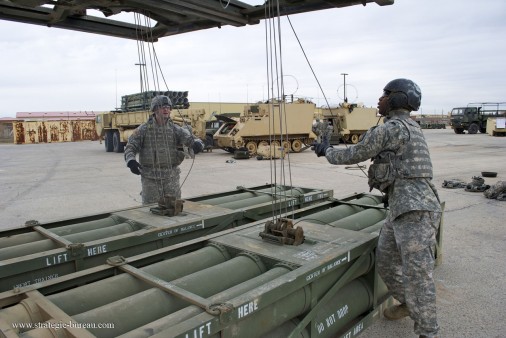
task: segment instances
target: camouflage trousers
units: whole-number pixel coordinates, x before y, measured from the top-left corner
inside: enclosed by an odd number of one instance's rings
[[[153,173],[153,175],[141,175],[142,193],[141,191],[143,205],[153,203],[157,203],[160,197],[164,195],[172,195],[177,198],[181,198],[181,192],[179,184],[180,178],[180,170],[177,166],[176,168],[164,169],[161,172]]]
[[[422,211],[413,211],[402,214],[393,220],[387,219],[380,233],[377,251],[377,261],[378,271],[388,288],[391,295],[401,303],[405,303],[409,309],[410,317],[415,321],[414,328],[415,334],[430,337],[436,336],[439,329],[436,313],[436,291],[433,276],[435,257],[436,234],[439,227],[441,214],[436,212]]]

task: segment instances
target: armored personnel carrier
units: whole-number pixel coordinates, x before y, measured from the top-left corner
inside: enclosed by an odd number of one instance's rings
[[[322,121],[329,123],[332,127],[332,133],[330,137],[330,144],[339,144],[341,141],[354,144],[358,143],[360,136],[364,134],[368,129],[378,124],[383,123],[378,113],[376,108],[369,108],[360,103],[342,103],[338,106],[333,108],[322,108],[321,113]]]
[[[236,150],[242,148],[246,147],[251,155],[256,154],[259,146],[264,146],[271,145],[284,147],[286,152],[299,152],[303,150],[304,146],[308,146],[317,139],[312,130],[312,123],[315,109],[315,105],[311,103],[296,101],[292,103],[281,102],[252,104],[245,107],[239,121],[227,120],[218,130],[213,137],[216,145],[220,148],[232,153]]]

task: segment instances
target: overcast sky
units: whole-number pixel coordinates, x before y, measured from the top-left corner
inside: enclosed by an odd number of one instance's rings
[[[382,7],[372,4],[293,15],[290,20],[328,100],[332,105],[341,102],[343,94],[343,73],[349,74],[346,78],[348,100],[375,107],[384,86],[389,80],[400,77],[410,78],[419,84],[423,92],[421,111],[426,114],[446,114],[451,108],[473,102],[506,102],[506,0],[396,0],[394,5]],[[140,92],[137,46],[136,41],[6,21],[0,21],[0,117],[15,117],[17,112],[77,111],[109,111],[120,105],[122,95]],[[217,28],[160,39],[154,46],[170,90],[189,90],[189,101],[236,102],[253,102],[268,99],[265,41],[265,26],[263,22],[254,26]],[[285,93],[310,98],[319,106],[324,104],[323,96],[286,19],[282,18],[282,47]]]

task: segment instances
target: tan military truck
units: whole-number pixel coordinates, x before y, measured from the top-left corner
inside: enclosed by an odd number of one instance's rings
[[[382,119],[376,108],[367,108],[361,103],[341,103],[338,107],[332,108],[321,108],[321,118],[332,126],[333,131],[330,140],[330,144],[338,144],[341,138],[343,142],[357,144],[361,136],[370,128],[378,124],[383,124]]]
[[[118,111],[111,111],[113,112],[108,112],[97,114],[95,118],[95,125],[97,133],[105,145],[106,152],[113,152],[120,153],[124,151],[124,146],[126,145],[128,138],[139,125],[147,121],[150,114],[151,113],[148,111],[126,112]]]
[[[245,106],[244,111],[237,122],[231,119],[225,119],[223,124],[214,135],[215,144],[220,148],[232,153],[238,149],[245,148],[249,151],[250,155],[256,154],[259,146],[271,145],[278,146],[283,146],[287,151],[298,152],[302,151],[305,145],[308,146],[315,141],[316,137],[312,130],[312,124],[315,107],[314,103],[301,102],[297,101],[292,103],[279,102],[273,103],[263,103],[253,104]]]
[[[95,126],[97,134],[100,139],[104,141],[106,151],[119,153],[123,152],[129,137],[138,126],[147,121],[151,113],[149,110],[152,98],[158,95],[166,95],[171,99],[173,106],[171,117],[175,123],[184,126],[189,126],[195,136],[204,141],[208,150],[213,144],[212,136],[219,126],[215,124],[216,120],[212,121],[206,118],[206,113],[204,109],[189,109],[188,91],[147,91],[139,93],[131,94],[122,96],[120,110],[97,114],[95,118]]]
[[[147,121],[151,112],[149,111],[135,111],[131,112],[114,111],[97,114],[95,118],[95,125],[97,133],[104,142],[106,151],[120,153],[124,151],[124,147],[128,140],[128,138],[139,125]],[[204,109],[173,109],[171,116],[172,120],[177,124],[181,126],[189,126],[195,136],[201,139],[205,144],[206,150],[213,148],[213,134],[219,128],[220,121],[212,119],[206,119],[206,113]]]

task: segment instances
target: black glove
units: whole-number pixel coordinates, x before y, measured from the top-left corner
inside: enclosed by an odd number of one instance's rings
[[[130,160],[127,164],[127,165],[130,169],[133,174],[139,175],[141,174],[141,170],[142,168],[140,164],[135,160]]]
[[[321,143],[314,143],[312,147],[315,153],[318,157],[325,156],[326,150],[329,148],[333,148],[328,142],[325,142]]]
[[[203,151],[205,146],[203,142],[199,139],[195,139],[192,145],[192,149],[195,155]]]

